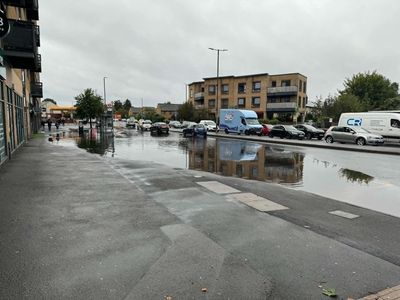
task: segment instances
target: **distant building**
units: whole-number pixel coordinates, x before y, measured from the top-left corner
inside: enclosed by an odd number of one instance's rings
[[[54,105],[48,107],[50,113],[50,117],[49,115],[46,117],[57,120],[63,118],[68,122],[72,122],[75,118],[76,108],[75,106],[58,106],[60,105],[54,106]]]
[[[0,164],[7,160],[13,152],[27,141],[31,137],[33,133],[37,133],[41,126],[40,121],[41,114],[40,103],[43,94],[42,83],[40,82],[41,62],[41,57],[38,50],[40,45],[40,30],[37,24],[39,17],[38,1],[1,1],[1,11],[7,16],[1,18],[1,29],[2,27],[0,46],[0,158]],[[8,34],[4,35],[5,31],[9,28]]]
[[[141,116],[146,114],[146,112],[149,113],[154,113],[156,109],[153,107],[134,107],[132,106],[129,111],[129,116],[136,118],[136,119]]]
[[[221,108],[230,108],[247,109],[255,111],[260,119],[264,119],[279,118],[287,122],[298,121],[303,121],[305,117],[307,101],[307,77],[299,73],[295,73],[272,75],[267,73],[257,74],[238,76],[225,76],[219,77],[218,90],[217,96],[217,78],[213,77],[189,84],[189,97],[188,101],[192,103],[195,108],[208,110],[210,119],[214,119]]]
[[[156,112],[160,115],[161,115],[166,119],[170,120],[174,120],[177,118],[179,109],[181,105],[181,104],[164,103],[160,103],[157,105]]]

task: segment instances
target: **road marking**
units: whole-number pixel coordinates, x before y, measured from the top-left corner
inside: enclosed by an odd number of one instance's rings
[[[339,210],[328,212],[331,214],[345,218],[350,219],[354,219],[360,217],[359,215],[352,214],[344,211]]]
[[[233,197],[237,200],[247,205],[260,211],[265,212],[281,210],[289,209],[289,208],[269,200],[262,197],[260,197],[252,193],[242,193],[238,194],[230,195]]]
[[[220,194],[238,193],[242,192],[229,186],[216,181],[205,181],[203,182],[198,182],[196,183],[202,186],[215,193]]]

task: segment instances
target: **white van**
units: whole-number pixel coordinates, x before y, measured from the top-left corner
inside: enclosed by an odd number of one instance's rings
[[[356,113],[342,113],[340,117],[338,125],[340,126],[361,127],[373,133],[381,135],[385,138],[393,138],[400,139],[400,113],[378,112],[358,112]]]
[[[263,126],[259,123],[257,113],[251,110],[227,109],[220,109],[220,124],[219,129],[224,131],[226,134],[231,133],[236,133],[240,134],[243,133],[247,135],[252,134],[261,134]]]

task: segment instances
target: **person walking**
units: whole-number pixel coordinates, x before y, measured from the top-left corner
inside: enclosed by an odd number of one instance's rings
[[[52,123],[50,118],[47,120],[48,130],[51,131],[51,129]]]

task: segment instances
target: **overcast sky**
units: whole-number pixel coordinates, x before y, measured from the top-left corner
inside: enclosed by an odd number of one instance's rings
[[[60,104],[72,105],[75,97],[86,88],[93,88],[103,97],[103,77],[107,76],[106,83],[107,101],[129,98],[134,106],[141,106],[141,98],[146,107],[169,101],[183,104],[185,96],[185,84],[216,75],[216,53],[208,49],[209,47],[229,49],[220,55],[220,75],[242,75],[258,73],[280,74],[298,72],[308,77],[308,97],[312,102],[319,96],[325,97],[334,94],[343,87],[343,81],[356,73],[375,70],[395,82],[400,82],[400,17],[400,0],[394,0],[115,0],[111,1],[97,0],[63,1],[57,0],[39,0],[42,65],[41,79],[44,85],[44,98],[53,98]]]

